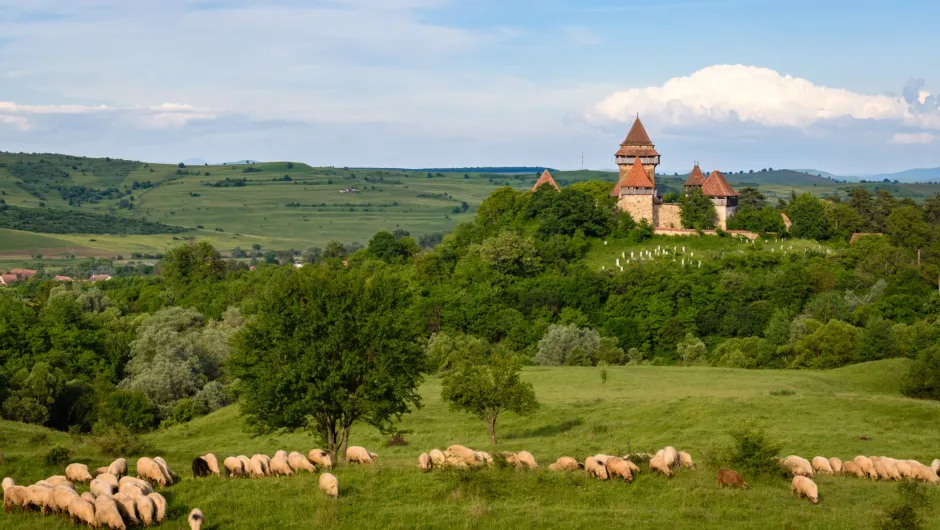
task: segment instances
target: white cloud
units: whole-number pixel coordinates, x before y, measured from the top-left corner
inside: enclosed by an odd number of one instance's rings
[[[654,116],[656,120],[674,124],[693,121],[727,121],[735,118],[768,126],[804,127],[817,122],[848,117],[861,120],[897,120],[914,119],[904,98],[882,95],[866,95],[854,93],[848,90],[815,85],[807,80],[782,74],[766,68],[738,65],[715,65],[700,70],[689,76],[670,79],[664,85],[616,92],[597,104],[588,118],[626,122],[636,113]]]
[[[922,132],[920,133],[897,133],[893,135],[891,142],[895,144],[928,144],[936,140],[940,140],[940,136],[929,133]]]
[[[0,125],[11,125],[16,127],[22,130],[28,130],[30,127],[29,121],[27,118],[20,116],[15,116],[0,114]],[[2,109],[2,105],[0,105],[0,109]]]
[[[109,114],[140,128],[171,128],[185,126],[189,121],[214,119],[222,115],[222,112],[199,108],[184,104],[170,103],[147,107],[122,107],[70,105],[27,105],[0,101],[0,123],[13,124],[25,130],[31,128],[29,117],[59,116],[66,115],[86,115]]]
[[[919,91],[918,94],[918,102],[921,104],[926,104],[927,100],[930,96],[931,95],[929,92],[925,91]]]

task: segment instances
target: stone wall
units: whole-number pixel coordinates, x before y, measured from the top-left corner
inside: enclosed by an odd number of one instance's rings
[[[623,211],[628,211],[635,222],[639,223],[643,218],[655,226],[654,207],[652,195],[622,195],[618,201],[618,208]]]
[[[654,235],[675,236],[691,236],[698,235],[700,231],[691,229],[654,228]],[[759,238],[759,234],[753,232],[741,230],[730,230],[725,232],[734,237],[741,237],[751,240],[755,240]],[[700,234],[710,236],[717,236],[717,231],[713,230],[702,230]]]
[[[717,227],[723,230],[727,230],[727,220],[734,216],[736,212],[737,208],[736,206],[716,205],[715,207],[717,215]]]
[[[677,204],[658,204],[654,206],[654,227],[675,228],[682,228],[681,219],[681,206]]]

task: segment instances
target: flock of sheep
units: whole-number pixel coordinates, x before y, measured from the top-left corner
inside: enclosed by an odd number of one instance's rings
[[[152,487],[168,487],[180,479],[161,457],[137,459],[137,478],[127,475],[127,461],[121,458],[92,472],[85,464],[74,463],[67,466],[64,475],[53,476],[29,486],[18,486],[9,476],[2,481],[4,511],[8,512],[15,508],[40,510],[42,514],[65,514],[75,522],[94,528],[124,529],[128,526],[149,526],[163,521],[167,514],[167,500]],[[837,458],[814,457],[811,461],[794,454],[778,460],[782,468],[793,475],[790,491],[801,498],[805,497],[815,504],[819,502],[818,486],[811,478],[816,474],[841,474],[886,481],[909,479],[940,485],[940,458],[928,466],[914,460],[900,460],[883,456],[857,456],[852,460],[843,461]],[[222,476],[235,477],[258,478],[272,476],[291,476],[302,471],[317,473],[317,466],[332,470],[333,464],[329,454],[320,449],[313,449],[305,456],[297,452],[277,451],[273,457],[261,454],[225,457],[221,469],[215,455],[210,453],[195,458],[192,463],[193,477]],[[678,468],[695,470],[695,463],[689,453],[667,446],[654,454],[636,453],[621,457],[602,454],[589,456],[582,462],[565,455],[547,467],[552,471],[583,471],[590,477],[601,480],[618,479],[630,482],[641,470],[636,462],[648,462],[649,471],[671,477]],[[492,467],[495,462],[492,454],[453,444],[443,451],[434,449],[419,456],[418,464],[423,473],[435,469]],[[538,469],[538,464],[531,452],[501,452],[496,456],[510,467],[520,470]],[[347,448],[345,458],[348,463],[373,464],[378,463],[378,455],[358,446]],[[717,474],[718,485],[747,488],[747,484],[737,472],[722,467]],[[338,497],[339,482],[332,473],[324,472],[319,477],[319,488],[331,497]],[[193,509],[187,517],[191,530],[200,530],[205,517],[200,509]],[[78,494],[75,483],[88,483],[89,491]]]
[[[137,478],[127,475],[127,461],[123,458],[118,458],[108,466],[99,468],[91,472],[86,464],[74,463],[67,466],[64,475],[55,475],[29,486],[18,486],[11,477],[4,478],[2,482],[4,511],[9,512],[18,506],[21,510],[38,509],[43,515],[54,514],[66,514],[73,522],[87,525],[92,528],[124,529],[128,526],[147,526],[164,521],[167,514],[167,500],[160,494],[155,492],[152,483],[165,487],[180,479],[161,457],[150,458],[143,457],[137,460]],[[189,515],[188,520],[191,530],[200,530],[204,519],[203,513],[198,509],[193,509]],[[75,483],[88,483],[89,491],[78,494]]]

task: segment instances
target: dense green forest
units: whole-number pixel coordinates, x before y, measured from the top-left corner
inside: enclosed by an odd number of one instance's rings
[[[279,327],[283,319],[303,318],[289,302],[300,285],[395,285],[396,303],[407,299],[408,336],[417,336],[424,350],[410,369],[421,372],[445,371],[468,362],[487,364],[491,355],[539,365],[660,364],[755,368],[823,369],[893,357],[917,359],[904,382],[907,395],[940,400],[940,195],[919,204],[858,188],[845,199],[822,200],[806,194],[769,204],[756,189],[743,189],[736,228],[775,232],[752,244],[738,243],[719,231],[728,249],[692,266],[691,258],[632,261],[623,271],[588,265],[588,250],[601,244],[628,248],[653,241],[652,228],[617,210],[606,182],[584,181],[557,191],[545,186],[535,193],[501,187],[484,200],[474,217],[445,236],[416,239],[403,230],[376,233],[365,248],[336,242],[303,252],[304,268],[280,265],[274,253],[253,271],[245,262],[227,261],[208,242],[186,244],[171,251],[153,268],[112,268],[116,278],[95,284],[51,282],[48,272],[0,291],[0,410],[5,418],[82,431],[145,430],[186,421],[236,400],[241,386],[230,370],[232,352],[258,342],[258,321]],[[789,237],[825,242],[826,246],[804,245],[802,252],[785,252],[783,246]],[[704,227],[715,220],[706,203],[689,222]],[[695,238],[661,238],[663,246],[693,245]],[[849,246],[847,239],[856,232],[880,232],[884,237],[862,237]],[[785,233],[778,217],[784,211],[794,223]],[[109,264],[95,261],[85,268],[107,269]]]
[[[142,219],[113,216],[73,210],[60,210],[44,208],[32,208],[9,206],[0,202],[0,228],[22,230],[43,233],[72,234],[76,233],[89,234],[159,234],[186,232],[190,229]]]

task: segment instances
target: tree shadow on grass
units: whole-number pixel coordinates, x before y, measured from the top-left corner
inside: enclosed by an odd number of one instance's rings
[[[520,432],[513,432],[504,436],[505,439],[510,440],[527,438],[546,437],[554,436],[568,431],[583,424],[583,421],[579,418],[575,419],[567,420],[558,423],[545,425],[532,429]]]

